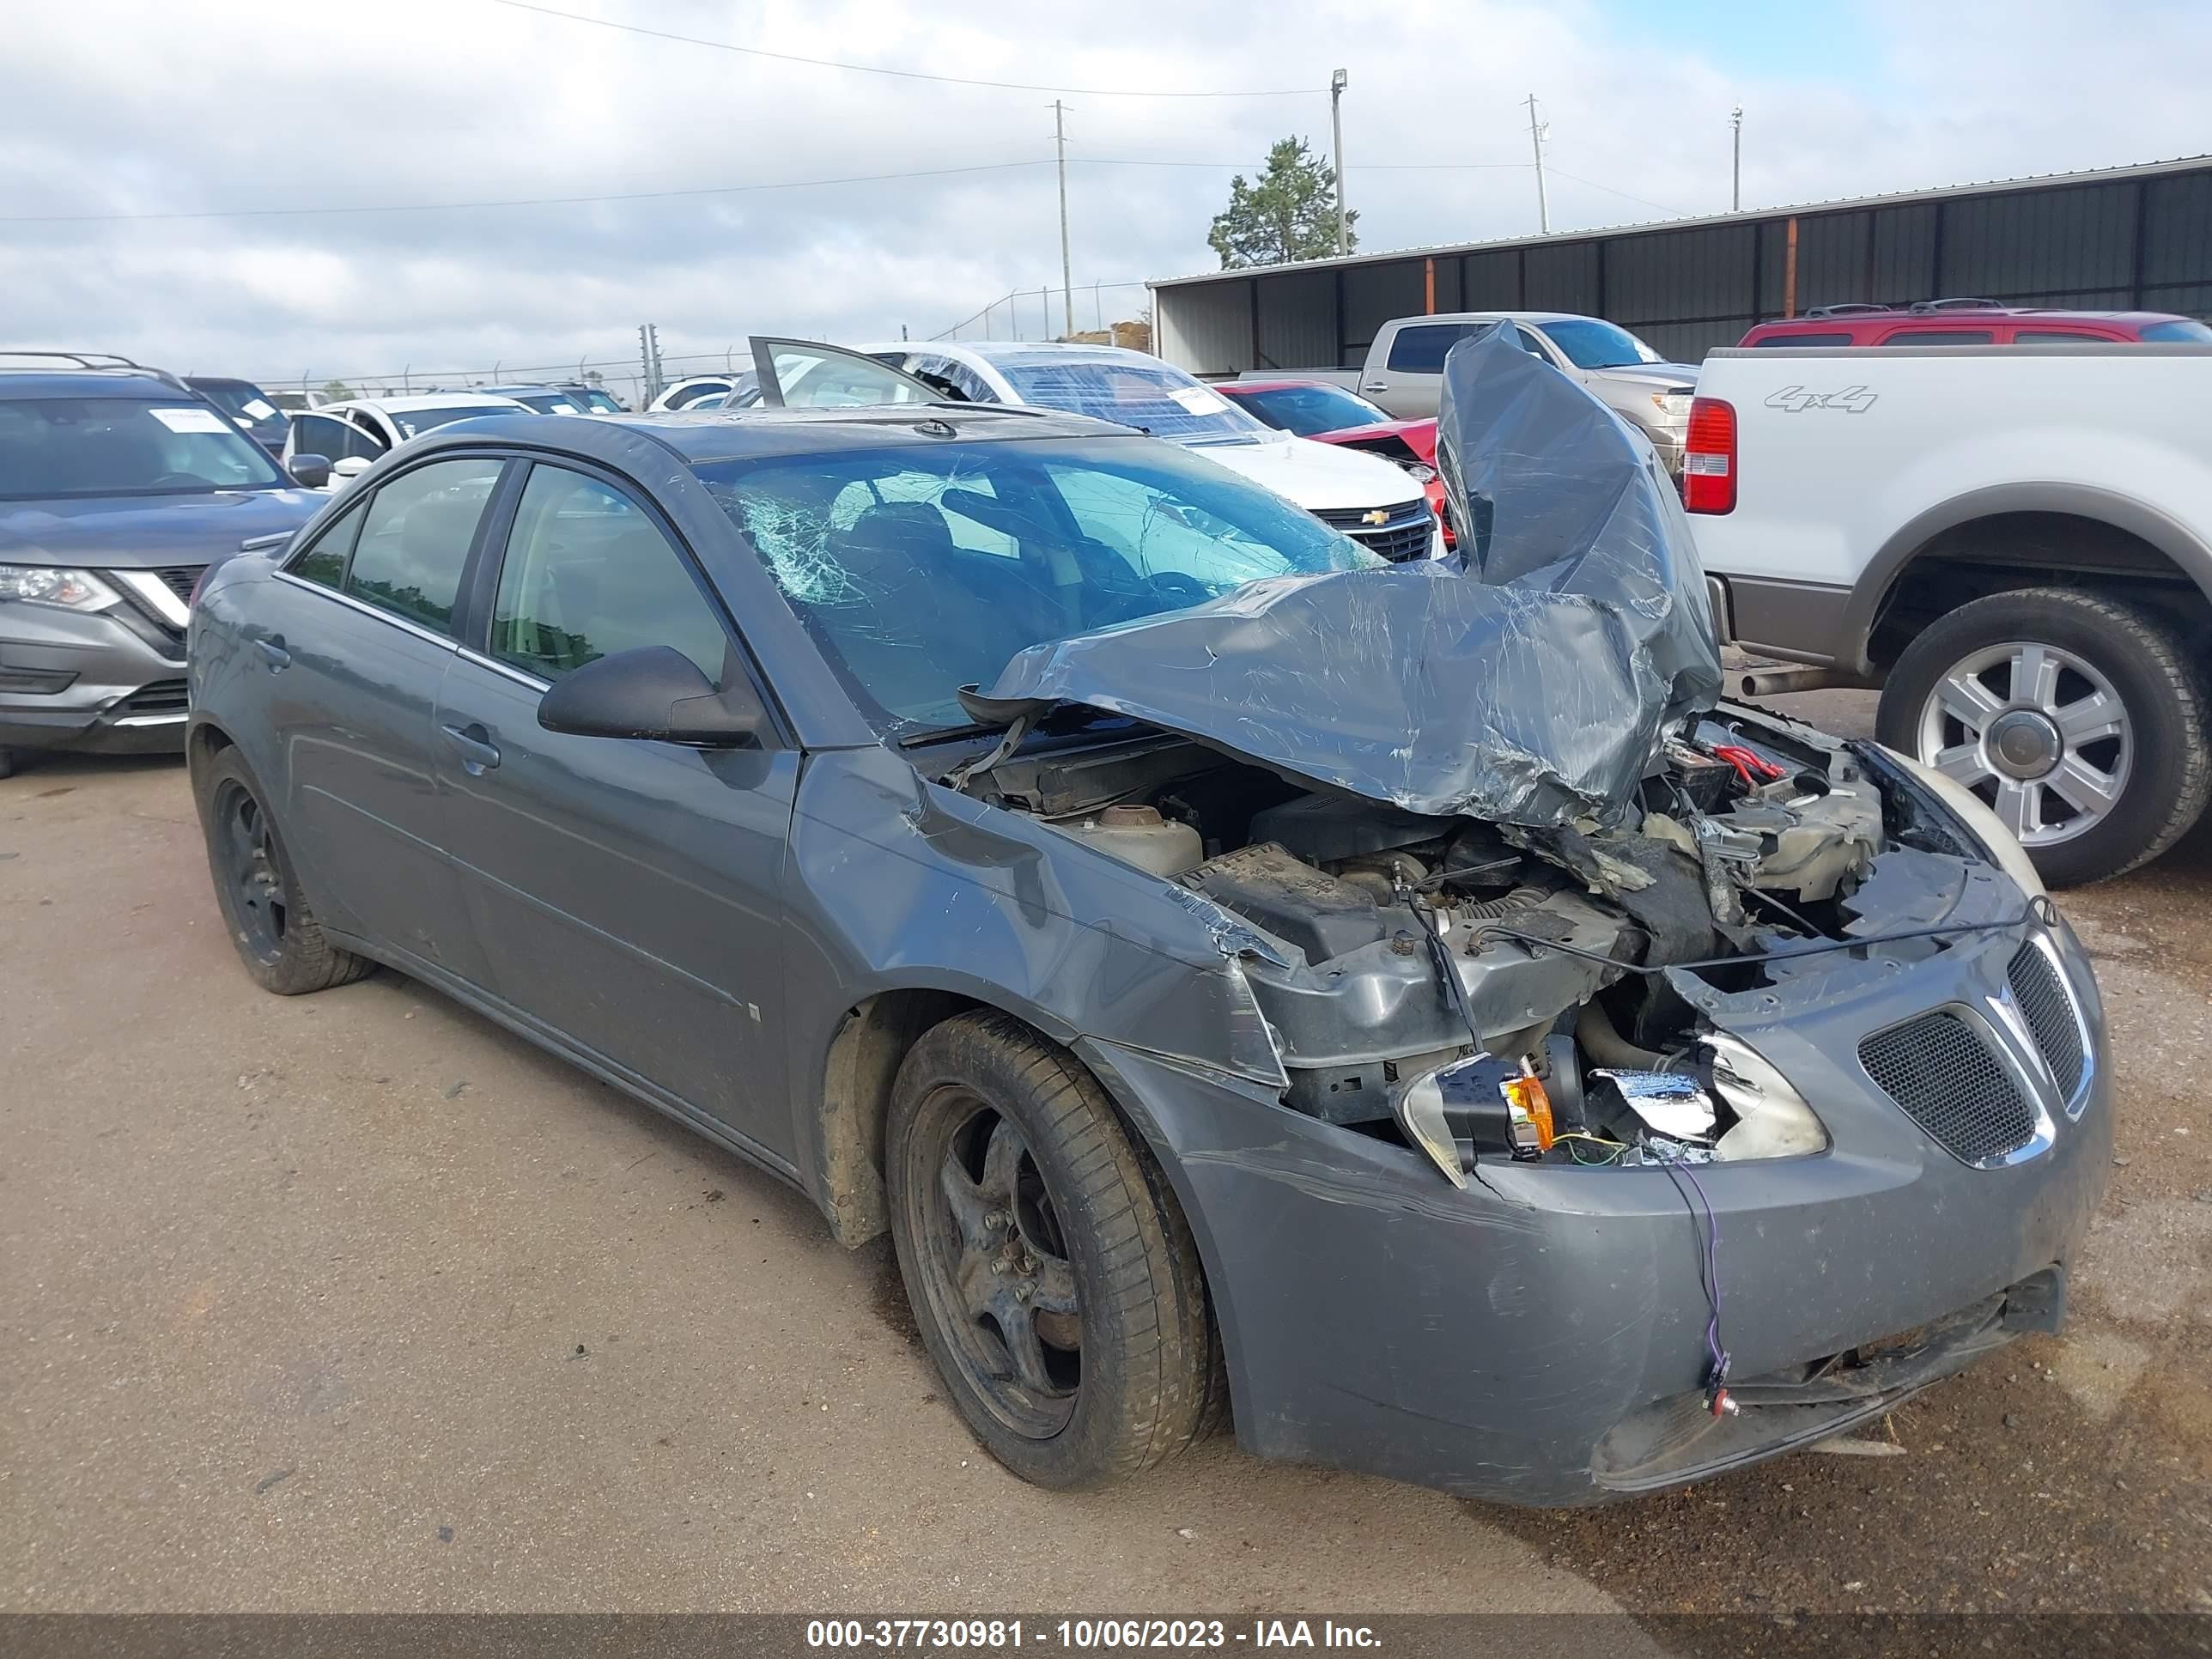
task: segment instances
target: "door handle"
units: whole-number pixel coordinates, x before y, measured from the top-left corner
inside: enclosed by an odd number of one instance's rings
[[[443,723],[441,729],[447,740],[461,754],[463,768],[471,776],[480,776],[486,770],[496,768],[500,763],[500,750],[490,740],[490,734],[481,723],[471,723],[464,727]]]
[[[1361,389],[1368,391],[1384,391],[1389,389],[1389,382],[1382,380],[1364,382]]]
[[[291,657],[281,635],[256,638],[254,643],[265,658],[270,672],[279,672],[290,664]]]

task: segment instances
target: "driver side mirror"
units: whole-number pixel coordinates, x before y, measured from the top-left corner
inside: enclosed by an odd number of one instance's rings
[[[349,456],[338,459],[331,465],[331,474],[341,480],[350,480],[367,471],[374,464],[369,458],[360,456]]]
[[[742,673],[734,677],[730,686],[719,693],[694,662],[671,646],[660,645],[632,649],[596,659],[566,674],[542,696],[538,723],[546,730],[575,735],[662,741],[708,749],[757,747],[768,726],[767,713]]]
[[[288,472],[295,483],[306,489],[320,489],[330,483],[332,469],[329,458],[316,453],[295,453],[286,465]]]

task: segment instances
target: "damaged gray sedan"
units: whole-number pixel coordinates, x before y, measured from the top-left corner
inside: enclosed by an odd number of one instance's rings
[[[218,899],[249,973],[274,992],[319,990],[385,963],[443,990],[803,1188],[848,1245],[890,1231],[921,1334],[968,1425],[1017,1474],[1052,1487],[1098,1486],[1157,1464],[1227,1417],[1248,1449],[1520,1504],[1578,1504],[1689,1482],[1833,1434],[2063,1314],[2065,1279],[2110,1160],[2101,1009],[2082,951],[1981,804],[1887,752],[1718,699],[1717,647],[1680,509],[1646,445],[1565,380],[1505,345],[1472,340],[1449,362],[1441,456],[1466,562],[1394,566],[1203,458],[1095,422],[960,404],[565,422],[500,416],[434,434],[367,474],[283,552],[240,555],[209,579],[193,617],[191,767]]]

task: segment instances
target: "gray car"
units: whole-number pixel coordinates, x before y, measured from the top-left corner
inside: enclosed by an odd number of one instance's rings
[[[109,752],[175,752],[182,750],[185,717],[185,636],[188,597],[205,567],[261,537],[285,538],[310,517],[322,498],[293,488],[268,454],[212,404],[174,378],[132,363],[65,354],[0,353],[33,367],[0,366],[0,776],[26,751],[58,748]]]
[[[1493,416],[1560,396],[1563,422],[1509,445],[1447,398],[1460,490],[1484,492],[1466,567],[1395,566],[1193,453],[1072,416],[962,404],[471,422],[422,437],[330,503],[291,552],[241,555],[211,575],[193,616],[191,769],[217,898],[248,972],[272,992],[319,991],[386,964],[438,988],[805,1191],[848,1246],[889,1231],[921,1334],[970,1429],[1017,1474],[1054,1488],[1100,1486],[1158,1464],[1229,1415],[1247,1449],[1520,1504],[1582,1504],[1691,1481],[1838,1432],[2029,1330],[2050,1330],[2110,1158],[2101,1009],[2083,952],[1991,823],[1880,750],[1717,700],[1717,660],[1678,504],[1647,449],[1568,382],[1529,363]],[[1547,536],[1580,551],[1528,568]],[[1573,678],[1536,683],[1571,643]]]

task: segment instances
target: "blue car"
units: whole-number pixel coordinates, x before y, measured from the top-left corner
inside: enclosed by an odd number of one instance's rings
[[[90,354],[9,353],[0,368],[0,777],[27,751],[67,749],[113,752],[179,752],[186,718],[185,640],[188,599],[204,569],[252,541],[288,537],[322,504],[322,496],[295,488],[273,459],[222,411],[173,375]]]

